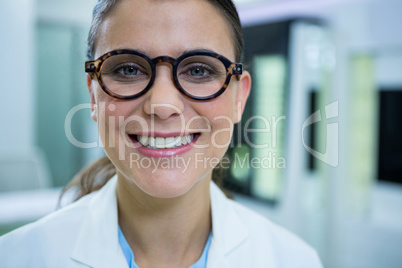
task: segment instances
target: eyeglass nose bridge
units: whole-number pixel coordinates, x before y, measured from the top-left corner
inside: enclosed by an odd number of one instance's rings
[[[150,60],[153,64],[152,69],[152,77],[150,83],[149,81],[148,89],[153,86],[156,76],[156,65],[162,63],[167,63],[171,65],[171,78],[173,82],[173,83],[178,90],[184,94],[186,94],[186,93],[181,87],[175,74],[178,62],[178,60],[174,58],[167,56],[159,56]]]
[[[177,61],[177,60],[171,57],[167,56],[158,56],[160,57],[153,58],[152,61],[154,64],[155,65],[159,64],[160,63],[169,63],[173,68],[176,65]]]

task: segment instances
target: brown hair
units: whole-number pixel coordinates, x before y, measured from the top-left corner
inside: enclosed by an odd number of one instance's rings
[[[72,189],[76,190],[75,201],[86,195],[103,187],[116,173],[115,167],[107,157],[103,157],[78,173],[72,180],[63,190],[60,199],[66,191]],[[225,18],[232,32],[232,37],[234,45],[236,61],[239,62],[242,60],[242,53],[244,44],[241,23],[235,6],[231,0],[206,0],[209,2],[220,11]],[[93,12],[93,17],[88,37],[88,48],[87,55],[90,60],[93,60],[95,51],[97,35],[102,22],[119,2],[119,0],[99,0],[95,6]],[[227,171],[227,170],[220,165],[218,165],[213,171],[212,179],[222,190],[227,196],[231,198],[231,195],[222,188],[222,181]]]
[[[237,62],[241,62],[243,58],[243,52],[244,42],[241,23],[239,17],[238,13],[234,4],[231,0],[206,0],[218,9],[225,18],[229,26],[232,31],[232,37],[234,45],[235,51],[235,59]],[[93,12],[93,17],[88,37],[88,43],[87,56],[90,60],[94,60],[94,58],[96,43],[99,28],[104,20],[113,9],[121,0],[99,0],[95,6]]]

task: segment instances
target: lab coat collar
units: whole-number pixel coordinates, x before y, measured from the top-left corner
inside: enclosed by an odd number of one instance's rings
[[[105,186],[100,189],[90,201],[88,205],[88,212],[81,226],[76,244],[71,257],[74,260],[91,267],[129,267],[122,252],[118,239],[118,224],[117,201],[116,194],[117,176],[114,176]]]
[[[233,201],[228,200],[224,193],[219,189],[215,183],[211,183],[210,186],[211,199],[212,221],[212,228],[213,234],[212,241],[211,245],[215,243],[220,252],[225,255],[228,254],[243,242],[245,241],[248,235],[248,230],[243,225],[236,212],[233,207],[228,203]]]
[[[117,176],[114,176],[89,202],[88,207],[88,211],[81,227],[75,247],[71,256],[73,260],[91,267],[128,267],[127,263],[118,241],[118,217],[116,192]],[[230,267],[226,260],[225,256],[245,241],[248,234],[246,227],[242,225],[241,221],[232,206],[227,203],[231,202],[213,182],[210,186],[212,219],[212,230],[213,234],[208,257],[208,267],[217,267],[221,268]]]
[[[234,201],[228,199],[215,183],[210,184],[211,199],[212,221],[213,228],[212,230],[213,234],[207,262],[207,268],[229,268],[233,267],[234,255],[239,254],[244,254],[244,249],[239,251],[234,251],[244,243],[252,239],[249,234],[249,228],[253,226],[246,226],[238,211],[236,211]],[[273,245],[267,241],[263,244],[265,255],[265,262],[263,266],[274,268],[278,267],[274,255]],[[240,257],[247,260],[251,256],[242,256]],[[258,241],[255,241],[254,246],[258,245]],[[231,264],[229,264],[229,259],[231,259]],[[251,263],[256,260],[250,260]],[[263,267],[261,265],[257,267]]]

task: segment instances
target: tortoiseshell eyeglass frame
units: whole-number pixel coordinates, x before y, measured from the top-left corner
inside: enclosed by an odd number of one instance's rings
[[[173,81],[177,89],[184,95],[194,100],[205,101],[214,99],[220,96],[227,88],[233,75],[240,76],[243,71],[242,63],[234,63],[225,57],[214,52],[201,50],[188,52],[176,59],[166,56],[160,56],[152,59],[145,54],[135,50],[125,49],[115,50],[106,53],[95,60],[85,62],[85,72],[89,74],[92,79],[96,77],[101,88],[110,96],[118,99],[129,100],[137,98],[145,94],[152,86],[155,79],[156,67],[157,64],[162,62],[171,64]],[[115,55],[119,55],[122,54],[129,54],[141,57],[149,63],[152,71],[151,78],[147,86],[140,92],[136,94],[128,96],[124,96],[114,93],[105,86],[101,78],[101,70],[104,62],[109,58]],[[200,97],[190,94],[183,89],[180,84],[177,77],[177,69],[181,61],[192,56],[208,56],[213,57],[222,62],[226,69],[226,79],[220,90],[209,96]]]

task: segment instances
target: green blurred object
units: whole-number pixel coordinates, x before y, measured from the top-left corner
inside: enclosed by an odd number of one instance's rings
[[[241,145],[234,148],[232,152],[232,159],[231,166],[230,170],[233,177],[234,178],[240,182],[244,183],[248,181],[247,180],[249,176],[250,170],[249,161],[250,153],[250,149],[247,145],[241,144]]]
[[[373,55],[368,54],[358,54],[351,57],[350,61],[351,67],[350,102],[353,103],[349,112],[350,117],[349,122],[350,133],[349,131],[348,162],[349,176],[348,183],[348,206],[350,215],[359,216],[363,216],[368,215],[370,209],[371,193],[375,179],[377,168],[376,164],[378,135],[377,131],[378,121],[378,95],[375,83]]]
[[[284,117],[285,110],[286,68],[286,61],[284,57],[280,55],[262,55],[254,57],[255,83],[255,90],[258,96],[254,108],[254,114],[258,117],[252,124],[254,142],[253,155],[253,160],[257,160],[261,164],[252,165],[253,171],[253,176],[250,190],[254,196],[268,200],[277,200],[280,194],[281,188],[282,169],[285,168],[283,155],[284,129]]]
[[[36,60],[37,64],[36,103],[36,145],[43,150],[48,160],[54,186],[65,186],[84,165],[84,150],[71,144],[67,138],[64,123],[68,112],[75,106],[82,103],[88,103],[89,99],[84,71],[85,45],[84,29],[68,24],[55,24],[45,21],[38,21],[36,35],[37,49]],[[87,127],[92,122],[89,109],[84,109],[73,116],[71,126],[74,137],[80,141],[85,141]]]
[[[17,222],[15,223],[3,225],[0,225],[0,236],[1,236],[16,229],[29,223],[31,222]]]

